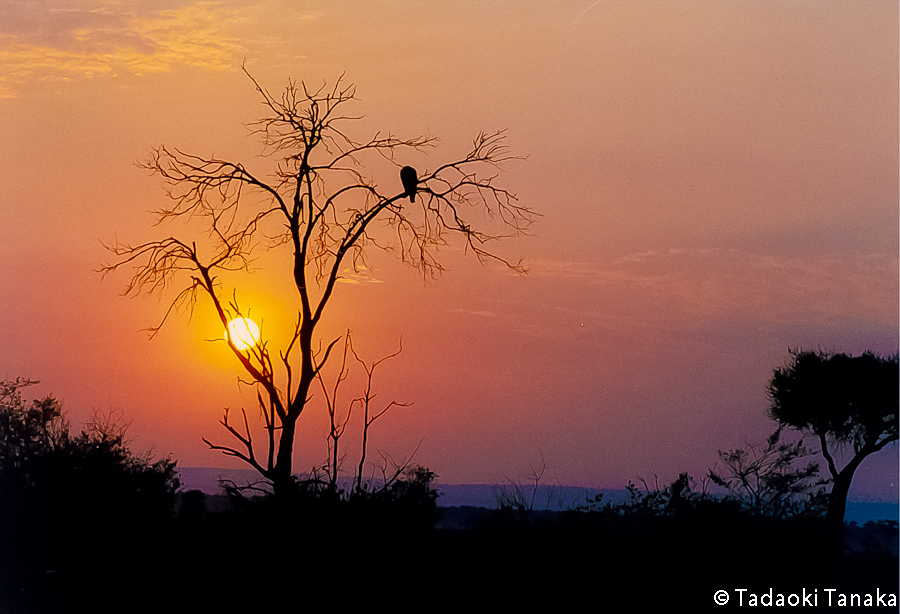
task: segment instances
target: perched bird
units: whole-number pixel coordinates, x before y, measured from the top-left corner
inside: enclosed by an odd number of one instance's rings
[[[417,189],[417,184],[418,182],[416,170],[412,167],[408,166],[404,166],[400,171],[400,178],[405,191],[411,203],[415,203],[415,196]]]

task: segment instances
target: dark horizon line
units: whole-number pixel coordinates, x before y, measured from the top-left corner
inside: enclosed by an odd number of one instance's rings
[[[439,489],[443,487],[487,488],[495,489],[503,487],[509,488],[518,485],[530,493],[533,485],[526,480],[522,480],[518,482],[508,481],[492,483],[480,482],[450,483],[437,480],[435,486]],[[628,493],[627,488],[623,486],[589,486],[554,483],[542,483],[537,486],[539,490],[562,488],[570,490],[580,490],[593,493],[607,492]],[[228,476],[229,473],[236,473],[252,475],[263,479],[255,469],[249,468],[235,468],[188,466],[178,467],[179,471],[186,470],[200,470],[206,472],[222,472],[224,479],[232,479],[240,476]],[[866,497],[858,496],[848,499],[848,502],[859,503],[894,504],[900,506],[900,491],[893,498],[874,495]],[[306,477],[311,474],[305,472],[294,472],[294,476]],[[356,478],[352,474],[344,474],[344,478],[349,482]],[[660,482],[659,487],[664,488],[670,484]],[[643,484],[635,481],[640,489],[643,493]],[[204,491],[208,494],[220,494],[219,492],[211,493]]]

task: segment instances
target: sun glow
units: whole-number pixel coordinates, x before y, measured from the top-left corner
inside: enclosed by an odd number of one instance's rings
[[[257,344],[259,340],[259,329],[255,322],[248,318],[239,317],[231,320],[228,324],[228,329],[225,334],[226,338],[230,337],[237,349],[242,351],[250,348]]]

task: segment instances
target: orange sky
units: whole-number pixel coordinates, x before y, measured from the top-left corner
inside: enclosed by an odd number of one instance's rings
[[[424,168],[463,154],[478,131],[507,128],[512,152],[528,159],[505,165],[501,182],[542,215],[531,236],[501,245],[503,255],[524,257],[532,272],[522,278],[492,265],[482,267],[453,248],[443,251],[447,274],[425,285],[415,271],[381,256],[340,288],[322,334],[327,338],[351,327],[361,353],[371,359],[393,352],[402,333],[404,352],[379,372],[380,399],[414,402],[377,422],[373,445],[399,457],[421,444],[417,458],[450,483],[519,479],[544,454],[549,482],[614,486],[641,476],[672,480],[680,470],[702,475],[721,449],[761,441],[773,428],[766,416],[766,381],[791,347],[896,352],[898,337],[898,13],[897,2],[668,2],[329,2],[7,1],[0,5],[0,264],[0,376],[42,379],[36,393],[57,393],[77,424],[95,411],[124,411],[137,447],[173,454],[182,465],[233,466],[199,440],[228,441],[217,422],[223,407],[254,406],[253,396],[235,384],[239,365],[209,339],[221,333],[202,302],[194,316],[174,318],[152,342],[139,329],[158,323],[166,301],[121,298],[127,275],[101,277],[92,271],[108,259],[99,241],[155,238],[148,210],[166,203],[161,182],[133,165],[159,143],[264,168],[259,146],[243,126],[263,113],[258,95],[240,69],[241,61],[273,93],[294,77],[317,86],[342,74],[358,88],[356,133],[434,134],[440,147],[404,161]],[[234,279],[240,295],[274,332],[292,325],[293,295],[277,268],[263,268],[252,276]],[[865,462],[854,488],[860,494],[897,495],[897,447]],[[324,418],[315,406],[301,420],[296,470],[325,461]],[[392,174],[374,178],[385,186],[400,182]],[[260,265],[279,263],[275,253]]]

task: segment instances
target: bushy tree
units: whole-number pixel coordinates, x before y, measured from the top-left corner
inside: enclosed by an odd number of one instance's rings
[[[600,495],[580,508],[587,511],[599,511],[610,514],[635,518],[662,517],[676,517],[693,514],[701,507],[719,504],[719,500],[708,493],[709,478],[704,478],[698,482],[694,477],[684,471],[668,486],[660,487],[657,479],[652,487],[643,477],[639,479],[640,485],[630,480],[626,486],[629,496],[627,501],[616,504],[608,503],[603,505]]]
[[[434,480],[438,477],[433,471],[421,465],[407,466],[401,477],[387,488],[387,493],[389,497],[396,500],[409,502],[418,507],[433,508],[438,497],[439,493],[434,485]]]
[[[128,507],[132,513],[139,510],[143,513],[163,514],[171,508],[179,482],[175,461],[170,458],[153,460],[149,454],[139,455],[132,452],[126,439],[126,428],[120,421],[96,416],[78,433],[73,433],[58,400],[51,395],[26,403],[22,396],[21,389],[39,382],[20,379],[0,383],[0,490],[3,494],[2,505],[14,508],[41,506],[58,507],[74,501],[103,501],[107,507],[121,508]],[[102,506],[91,503],[92,508]]]
[[[39,463],[44,456],[66,444],[69,438],[68,428],[57,400],[51,396],[27,404],[22,398],[20,389],[38,382],[19,378],[14,381],[0,381],[0,458],[0,487],[6,495],[0,504],[9,505],[14,503],[17,495],[21,494],[34,485]]]
[[[48,574],[69,577],[80,576],[93,565],[107,566],[116,564],[115,552],[121,551],[123,536],[152,536],[154,528],[160,527],[173,507],[179,482],[175,461],[170,458],[154,460],[149,456],[132,453],[125,436],[125,428],[120,422],[96,417],[77,433],[73,433],[58,400],[51,396],[25,402],[21,390],[38,382],[20,378],[13,381],[0,381],[0,519],[0,569],[10,570],[5,578],[15,595],[26,592],[29,583]]]
[[[708,474],[712,482],[728,491],[728,496],[740,502],[744,508],[754,514],[778,518],[783,518],[800,514],[818,514],[822,512],[821,480],[818,474],[818,464],[807,459],[815,453],[802,440],[791,442],[782,441],[780,429],[768,438],[765,445],[754,445],[718,452],[723,468],[713,467]]]
[[[887,358],[868,351],[856,357],[839,352],[791,350],[791,359],[785,366],[775,369],[768,391],[771,417],[785,427],[812,434],[818,441],[832,480],[826,518],[837,539],[841,535],[848,493],[854,473],[864,459],[898,439],[898,401],[900,386],[900,372],[897,353]],[[837,466],[840,456],[835,452],[848,452],[851,458],[841,467]]]

